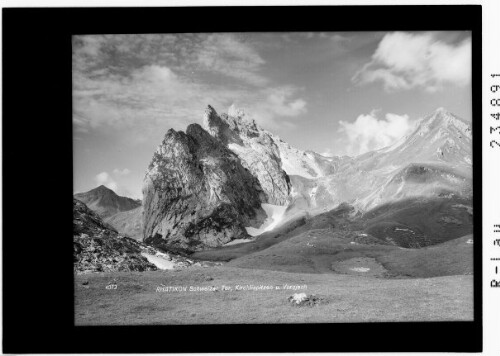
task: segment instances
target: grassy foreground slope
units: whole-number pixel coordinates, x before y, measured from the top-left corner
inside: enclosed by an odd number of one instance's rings
[[[143,237],[143,232],[142,234],[143,227],[142,218],[143,208],[144,207],[140,206],[134,209],[122,212],[119,212],[107,218],[106,222],[115,228],[119,233],[139,241],[142,241]]]
[[[419,249],[407,249],[391,245],[383,245],[367,244],[362,240],[367,237],[350,233],[346,234],[320,229],[306,232],[286,240],[267,249],[232,260],[228,265],[241,268],[271,270],[300,273],[334,273],[360,275],[387,278],[401,278],[410,277],[422,278],[451,275],[460,275],[473,274],[473,251],[472,236],[469,235],[440,244]]]
[[[100,273],[75,276],[75,320],[77,325],[110,325],[276,323],[307,323],[417,321],[464,321],[473,319],[473,238],[471,234],[471,207],[465,202],[450,199],[430,202],[415,201],[411,204],[394,205],[380,208],[372,214],[358,214],[347,204],[314,217],[302,216],[273,231],[261,235],[256,241],[197,252],[189,257],[207,260],[230,261],[221,266],[207,268],[191,267],[182,270]],[[292,294],[302,292],[320,297],[322,302],[313,306],[294,306],[287,301]],[[266,290],[237,290],[238,285],[271,286]],[[159,287],[186,287],[184,291],[157,291]],[[418,248],[401,247],[416,242],[426,247]],[[203,291],[189,291],[190,287],[206,289]],[[111,282],[117,289],[106,288]],[[297,289],[282,288],[285,284]],[[428,223],[435,228],[427,231]],[[222,285],[231,289],[223,291]]]
[[[75,276],[75,319],[77,325],[195,324],[268,323],[319,323],[383,321],[452,321],[473,319],[473,276],[452,276],[422,279],[384,279],[346,275],[288,273],[275,271],[253,270],[222,266],[210,268],[189,268],[177,272],[169,271],[101,273]],[[157,292],[156,287],[161,284],[168,286],[210,286],[219,287],[223,285],[234,287],[232,291],[176,292]],[[323,297],[324,303],[313,306],[296,307],[288,302],[287,298],[295,292],[303,292]],[[308,286],[306,290],[235,290],[235,285],[287,285]],[[115,290],[106,289],[106,285],[114,280],[117,286]]]
[[[190,257],[207,260],[230,261],[228,265],[252,269],[261,269],[303,273],[351,273],[381,277],[431,277],[448,275],[471,274],[473,253],[472,235],[472,208],[469,200],[453,197],[442,197],[431,199],[410,199],[390,204],[383,205],[363,214],[356,212],[353,207],[343,204],[333,210],[311,217],[304,216],[260,236],[254,241],[195,253]]]
[[[299,215],[273,230],[260,235],[255,241],[251,242],[227,246],[223,246],[215,249],[202,251],[194,253],[191,257],[197,259],[208,260],[227,261],[266,249],[272,246],[280,243],[290,238],[315,229],[343,229],[351,224],[352,207],[346,204],[343,204],[338,207],[328,212],[315,216],[311,218],[306,214]]]
[[[473,227],[472,202],[468,199],[452,196],[450,197],[407,199],[380,206],[365,213],[358,220],[362,225],[364,231],[378,238],[403,247],[416,248],[437,244],[472,233]]]

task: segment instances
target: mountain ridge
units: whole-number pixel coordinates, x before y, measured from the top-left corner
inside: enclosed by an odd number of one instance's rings
[[[389,201],[418,196],[435,196],[445,192],[468,196],[472,196],[471,165],[472,161],[471,142],[471,126],[444,109],[440,108],[433,113],[418,120],[412,132],[389,146],[353,157],[344,157],[334,174],[312,180],[301,177],[292,177],[295,186],[306,186],[305,190],[296,194],[296,204],[312,209],[330,209],[342,201],[350,203],[362,210],[366,210]],[[424,175],[433,176],[435,181],[418,179]],[[316,201],[319,195],[322,201]]]
[[[75,198],[84,203],[92,210],[99,214],[104,220],[118,213],[135,209],[141,205],[140,200],[135,200],[131,198],[120,196],[111,189],[103,185],[97,187],[86,192],[73,194]]]
[[[254,184],[240,185],[238,194],[254,197],[250,205],[234,204],[235,199],[217,195],[219,201],[212,208],[223,202],[232,208],[232,226],[239,226],[227,236],[228,222],[224,219],[222,231],[220,221],[203,219],[203,229],[210,232],[209,244],[203,243],[206,247],[223,244],[235,239],[244,239],[249,237],[245,229],[251,223],[249,218],[262,215],[262,209],[259,205],[264,203],[287,207],[284,221],[288,217],[303,213],[315,215],[344,203],[351,204],[357,210],[365,211],[386,203],[407,199],[456,195],[470,198],[472,194],[471,176],[471,126],[442,108],[418,120],[414,130],[408,135],[390,146],[354,157],[344,156],[325,157],[312,151],[303,151],[295,148],[277,136],[259,126],[252,117],[234,106],[229,107],[228,114],[218,114],[213,107],[208,106],[203,117],[203,127],[195,124],[188,126],[186,133],[169,130],[166,136],[177,137],[172,141],[162,143],[157,150],[145,178],[144,199],[144,226],[151,225],[143,237],[161,243],[183,240],[184,249],[191,243],[182,232],[188,226],[196,226],[202,222],[198,216],[184,214],[180,222],[173,211],[151,220],[148,216],[148,211],[155,215],[155,210],[171,204],[162,198],[150,198],[152,177],[158,176],[156,160],[168,162],[168,168],[161,180],[168,185],[183,175],[189,180],[195,176],[207,191],[218,192],[226,190],[229,185],[235,183],[228,169],[218,173],[214,170],[223,157],[230,157],[241,166],[240,171],[250,175],[242,181],[255,179]],[[189,191],[175,194],[176,201],[193,200],[198,207],[213,204],[213,194],[204,198],[200,191],[193,196]],[[186,142],[193,139],[192,148],[175,151],[182,140]],[[160,197],[170,194],[166,187],[157,187],[153,195]],[[212,162],[212,168],[206,169],[207,162]],[[153,231],[162,231],[159,235]]]

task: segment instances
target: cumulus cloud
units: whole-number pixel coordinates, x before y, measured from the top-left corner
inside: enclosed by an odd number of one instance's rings
[[[281,87],[276,89],[270,90],[268,95],[267,100],[269,104],[269,108],[278,115],[283,116],[295,116],[305,112],[306,104],[305,100],[299,98],[295,100],[289,100],[293,94],[293,90],[289,88],[285,87]]]
[[[203,69],[218,73],[244,81],[257,86],[262,86],[268,84],[268,79],[258,73],[260,68],[265,62],[256,50],[248,44],[242,41],[234,34],[210,34],[202,43],[195,55],[194,62]]]
[[[428,92],[434,92],[442,89],[447,84],[463,87],[469,84],[471,79],[471,41],[470,36],[458,43],[448,43],[437,38],[437,33],[414,33],[394,32],[385,35],[379,44],[370,61],[366,64],[353,76],[352,81],[361,85],[373,82],[382,82],[386,91],[406,90],[416,88],[420,88]]]
[[[363,115],[359,115],[354,122],[339,121],[340,127],[339,131],[345,133],[347,142],[346,149],[347,154],[352,155],[356,155],[391,145],[400,138],[409,133],[413,126],[413,124],[407,115],[400,115],[387,113],[384,118],[377,118],[377,111],[373,111],[369,114]]]
[[[274,128],[280,122],[286,125],[285,120],[306,112],[306,101],[298,96],[298,89],[291,86],[279,86],[254,90],[242,88],[228,88],[188,82],[169,68],[155,65],[149,65],[135,70],[127,77],[109,77],[101,79],[81,79],[74,93],[74,116],[75,132],[87,132],[93,129],[107,128],[118,129],[134,129],[135,137],[156,130],[159,125],[167,128],[184,129],[186,125],[200,119],[207,104],[220,108],[228,107],[232,102],[237,102],[256,114],[257,121],[264,126]]]
[[[125,168],[121,170],[117,168],[113,170],[113,173],[118,176],[125,176],[130,174],[132,172],[127,168]]]
[[[305,100],[297,96],[298,89],[293,87],[288,87],[269,88],[261,92],[258,100],[240,100],[231,104],[237,108],[243,110],[248,119],[254,119],[259,125],[271,130],[284,127],[291,128],[295,128],[294,118],[307,112],[307,104]],[[290,118],[292,121],[283,120],[283,118]]]
[[[165,132],[168,128],[185,129],[187,124],[201,120],[204,108],[209,104],[217,108],[226,108],[234,101],[259,114],[259,123],[272,128],[279,119],[287,126],[286,120],[306,111],[306,100],[298,96],[299,90],[292,86],[275,86],[262,75],[262,66],[265,62],[250,41],[246,41],[244,35],[230,34],[178,34],[174,35],[134,35],[78,36],[73,40],[73,112],[74,134],[81,135],[97,130],[102,133],[122,130],[119,137],[131,137],[127,140],[130,144],[143,142],[156,133],[160,126]]]
[[[94,177],[94,179],[97,184],[97,186],[103,185],[116,192],[118,191],[118,184],[113,179],[107,172],[101,172]]]
[[[178,129],[184,126],[186,122],[192,121],[195,113],[192,103],[196,101],[202,106],[207,101],[211,99],[213,94],[217,95],[217,92],[210,91],[205,86],[188,82],[167,67],[156,65],[147,65],[133,70],[123,75],[109,75],[101,77],[92,77],[80,75],[74,75],[73,107],[73,122],[75,126],[75,132],[81,132],[104,128],[119,129],[133,129],[136,135],[149,133],[160,125],[164,124]]]

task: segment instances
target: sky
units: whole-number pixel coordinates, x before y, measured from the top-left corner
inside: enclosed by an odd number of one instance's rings
[[[191,123],[201,123],[205,107],[210,104],[219,113],[226,112],[231,105],[242,108],[261,126],[299,149],[314,151],[324,155],[356,155],[391,144],[410,131],[418,119],[442,107],[467,121],[471,121],[471,38],[468,32],[276,32],[272,33],[210,33],[186,34],[95,35],[73,36],[73,122],[74,192],[84,192],[102,184],[125,196],[142,199],[142,182],[153,153],[168,129],[183,130]]]

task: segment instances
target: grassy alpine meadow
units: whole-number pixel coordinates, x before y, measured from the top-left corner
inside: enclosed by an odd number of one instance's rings
[[[225,265],[214,267],[193,267],[180,270],[137,272],[95,273],[75,276],[75,315],[76,325],[130,325],[211,324],[308,323],[420,321],[469,321],[473,319],[473,275],[461,275],[427,278],[398,278],[388,279],[366,276],[335,274],[292,273],[276,271],[240,268]],[[287,300],[293,293],[304,293],[317,296],[320,300],[318,304],[298,306]]]

